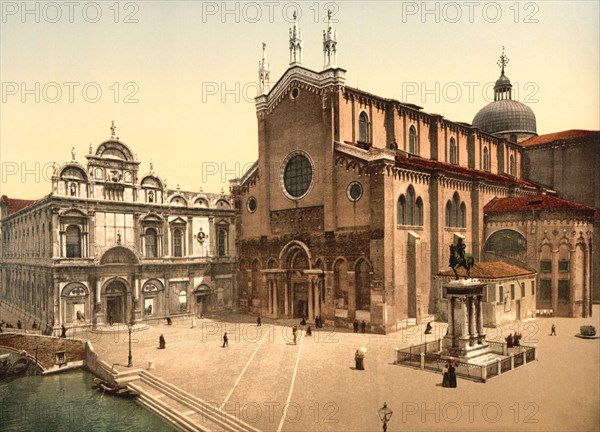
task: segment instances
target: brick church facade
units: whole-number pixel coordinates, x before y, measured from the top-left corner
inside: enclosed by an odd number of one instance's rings
[[[495,100],[474,118],[479,127],[447,120],[441,116],[422,112],[421,107],[378,96],[345,85],[345,70],[336,66],[337,39],[330,22],[323,35],[324,67],[320,72],[302,66],[302,41],[297,21],[290,31],[290,66],[277,82],[268,89],[269,73],[265,44],[259,70],[261,93],[256,99],[259,149],[257,163],[232,185],[237,213],[239,297],[241,310],[273,317],[319,317],[337,325],[348,326],[355,320],[367,322],[372,331],[389,333],[408,320],[419,322],[437,311],[441,293],[433,279],[448,266],[449,246],[461,238],[478,261],[483,258],[486,235],[484,206],[496,198],[526,199],[544,193],[544,189],[522,178],[523,147],[518,143],[537,135],[533,111],[511,98],[511,84],[503,72],[495,87]],[[527,292],[534,306],[537,290],[527,288]],[[587,246],[590,242],[587,224],[583,236]]]

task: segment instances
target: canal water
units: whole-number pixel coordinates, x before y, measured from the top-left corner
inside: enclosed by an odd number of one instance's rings
[[[25,431],[55,432],[84,431],[88,432],[103,431],[118,432],[116,431],[171,432],[176,430],[168,423],[133,400],[122,399],[102,393],[94,388],[93,375],[83,370],[72,371],[45,376],[37,375],[29,375],[0,381],[0,431],[20,432]]]

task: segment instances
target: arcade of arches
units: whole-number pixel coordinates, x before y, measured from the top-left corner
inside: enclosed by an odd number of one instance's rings
[[[370,321],[372,277],[372,266],[368,259],[361,257],[351,260],[344,257],[338,257],[328,265],[322,257],[315,258],[305,243],[298,241],[292,241],[283,247],[278,257],[263,258],[257,257],[250,262],[245,259],[240,259],[238,279],[241,287],[248,288],[241,295],[240,305],[242,309],[255,314],[261,314],[276,318],[306,318],[311,321],[318,316],[328,320],[345,321],[356,319]]]

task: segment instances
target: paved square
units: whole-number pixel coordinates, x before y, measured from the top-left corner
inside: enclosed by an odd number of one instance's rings
[[[503,329],[487,329],[488,338],[498,340],[517,330],[523,334],[522,345],[538,345],[538,361],[482,383],[459,379],[457,389],[442,388],[440,374],[393,365],[394,348],[425,342],[422,328],[411,328],[391,335],[357,334],[326,329],[309,336],[302,332],[297,344],[293,344],[291,326],[297,321],[263,321],[263,327],[257,327],[253,319],[245,316],[198,320],[196,328],[191,328],[191,320],[174,321],[172,326],[158,324],[134,334],[133,359],[135,367],[146,368],[150,360],[156,365],[153,374],[265,431],[379,431],[382,427],[376,412],[385,401],[394,412],[388,430],[418,431],[445,430],[593,431],[599,429],[600,340],[585,340],[574,337],[582,324],[593,324],[599,329],[600,307],[594,306],[594,318],[543,318],[513,324]],[[96,351],[107,363],[127,364],[127,334],[88,334]],[[354,370],[354,353],[361,346],[368,348],[365,371]],[[445,332],[445,325],[434,323],[435,335],[426,336],[430,339]],[[160,333],[166,338],[166,350],[158,350],[158,340]],[[227,330],[230,346],[222,348],[222,335]],[[557,328],[557,337],[548,336],[553,322]]]

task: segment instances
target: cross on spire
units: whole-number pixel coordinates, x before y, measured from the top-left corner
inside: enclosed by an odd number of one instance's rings
[[[298,24],[297,12],[296,9],[293,13],[293,27],[289,29],[290,60],[290,65],[297,65],[302,64],[302,34]]]
[[[263,94],[267,93],[267,89],[270,77],[269,64],[267,61],[266,50],[266,43],[262,42],[262,60],[259,61],[259,94]]]
[[[505,48],[506,47],[502,46],[502,53],[497,63],[500,68],[501,66],[501,71],[503,76],[505,67],[508,63],[509,62],[509,58],[506,56],[504,52]]]
[[[332,13],[331,9],[328,9],[327,14],[327,29],[323,31],[323,41],[324,63],[324,69],[332,67],[336,67],[337,63],[337,34],[332,25]]]

